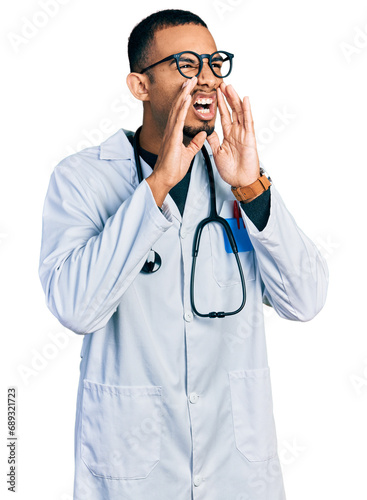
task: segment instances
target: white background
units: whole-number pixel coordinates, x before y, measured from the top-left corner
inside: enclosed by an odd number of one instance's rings
[[[121,127],[135,130],[142,120],[141,106],[130,97],[125,81],[128,72],[127,37],[135,24],[155,10],[166,8],[187,8],[205,19],[220,49],[235,53],[234,68],[230,81],[241,96],[250,96],[260,157],[300,228],[314,240],[327,260],[330,273],[328,301],[320,314],[309,323],[296,323],[282,319],[267,309],[266,327],[280,455],[288,500],[366,499],[367,346],[364,313],[366,309],[365,221],[366,119],[367,7],[363,0],[279,0],[189,0],[184,3],[158,0],[125,3],[121,0],[19,0],[1,5],[1,125],[2,151],[0,193],[1,392],[0,497],[12,497],[7,491],[6,404],[8,385],[18,387],[18,416],[17,481],[18,499],[72,500],[74,465],[74,421],[82,337],[64,329],[46,308],[38,273],[43,203],[52,169],[63,157],[92,144],[98,144]]]

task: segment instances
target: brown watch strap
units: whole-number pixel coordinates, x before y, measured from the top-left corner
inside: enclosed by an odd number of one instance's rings
[[[270,187],[271,183],[266,175],[263,175],[256,180],[256,181],[251,184],[247,186],[241,187],[231,187],[232,192],[238,201],[245,201],[243,202],[249,201],[256,197],[265,191]]]

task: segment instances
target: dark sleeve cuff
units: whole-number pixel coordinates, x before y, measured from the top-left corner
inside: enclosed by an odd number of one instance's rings
[[[252,201],[248,203],[241,202],[241,206],[251,221],[252,221],[259,231],[261,231],[266,227],[270,213],[270,188],[265,191],[259,196]]]

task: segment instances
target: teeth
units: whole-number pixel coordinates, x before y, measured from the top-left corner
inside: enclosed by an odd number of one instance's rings
[[[207,107],[207,109],[204,108],[204,109],[198,111],[199,113],[204,114],[210,113],[210,111]]]
[[[213,101],[214,100],[210,98],[204,99],[206,98],[202,98],[197,100],[196,100],[195,104],[211,104]]]

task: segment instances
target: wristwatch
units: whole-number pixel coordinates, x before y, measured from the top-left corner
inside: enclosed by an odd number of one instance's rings
[[[231,187],[232,192],[238,201],[248,202],[251,201],[258,196],[268,189],[271,185],[271,178],[268,176],[263,168],[260,168],[260,177],[256,181],[251,184],[247,186],[241,187]]]

